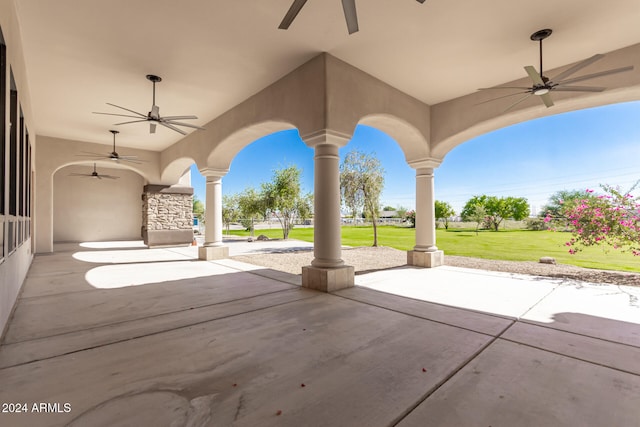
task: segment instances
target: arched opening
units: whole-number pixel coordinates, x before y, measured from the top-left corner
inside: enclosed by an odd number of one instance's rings
[[[415,171],[408,165],[405,152],[396,139],[386,132],[374,126],[360,124],[355,127],[353,137],[348,144],[340,149],[340,157],[342,163],[347,153],[356,150],[368,154],[379,160],[384,172],[385,181],[380,200],[380,209],[387,208],[387,212],[400,212],[397,217],[393,216],[383,216],[387,223],[399,222],[391,219],[400,219],[404,211],[415,209]]]
[[[480,258],[537,261],[542,257],[554,257],[558,263],[607,269],[612,267],[626,269],[637,262],[632,255],[613,250],[606,252],[600,247],[588,248],[573,256],[565,245],[572,237],[571,233],[550,233],[538,217],[553,196],[562,192],[584,192],[588,189],[603,193],[600,184],[608,184],[627,192],[640,178],[640,169],[638,165],[640,130],[636,121],[640,114],[640,100],[585,109],[538,118],[498,129],[468,140],[451,150],[435,173],[435,199],[451,204],[455,212],[456,223],[451,224],[448,232],[441,228],[438,232],[438,246],[448,254]],[[497,233],[488,231],[478,237],[474,231],[474,220],[470,219],[467,223],[459,222],[464,207],[473,197],[482,196],[501,198],[525,198],[530,208],[525,219],[521,221],[511,221],[509,216],[500,221]],[[484,223],[478,222],[481,231]]]
[[[57,169],[52,176],[53,192],[53,242],[71,242],[114,240],[139,240],[141,228],[141,196],[145,180],[140,174],[125,166],[117,167],[109,163],[97,161],[94,165],[98,175],[92,176],[94,169],[93,163],[80,162],[65,165]],[[106,176],[118,178],[111,179]]]
[[[245,195],[252,189],[257,197],[261,197],[263,192],[263,185],[271,181],[276,170],[295,167],[300,171],[299,181],[301,198],[313,193],[313,149],[309,148],[301,139],[297,129],[289,129],[274,132],[260,137],[247,143],[244,138],[242,148],[237,150],[228,168],[229,172],[222,178],[223,208],[228,208],[228,204],[239,197]],[[249,214],[243,211],[233,220],[234,226],[230,225],[225,217],[225,231],[231,228],[240,229],[247,229],[251,223],[258,234],[263,230],[272,230],[265,233],[274,238],[282,238],[283,214],[275,209],[271,209],[264,218],[260,213]],[[204,179],[199,182],[196,178],[194,187],[196,197],[202,201],[205,196]],[[298,226],[308,226],[309,218],[294,218],[294,223]]]
[[[228,169],[232,161],[243,148],[262,137],[270,135],[280,131],[295,129],[295,126],[288,122],[271,120],[244,127],[230,135],[214,147],[209,154],[207,158],[207,166],[211,168]]]
[[[529,198],[534,215],[552,192],[566,188],[594,188],[603,183],[628,186],[640,178],[640,171],[636,160],[640,154],[637,142],[640,135],[636,120],[640,113],[640,100],[563,113],[530,120],[498,129],[467,140],[450,151],[436,172],[436,192],[441,197],[448,198],[458,212],[466,200],[474,194],[482,194],[513,196],[520,195]]]

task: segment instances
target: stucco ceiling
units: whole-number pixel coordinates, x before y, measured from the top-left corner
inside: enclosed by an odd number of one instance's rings
[[[151,105],[151,84],[144,75],[157,74],[164,79],[157,87],[157,102],[163,115],[194,114],[200,118],[194,124],[205,124],[321,52],[327,52],[431,105],[471,93],[480,87],[488,87],[525,77],[524,65],[537,65],[538,45],[529,39],[530,33],[543,28],[553,28],[553,35],[545,41],[545,69],[550,69],[640,42],[640,0],[540,0],[533,2],[518,0],[428,0],[422,5],[414,0],[361,0],[357,2],[360,32],[348,36],[340,0],[309,0],[288,31],[276,28],[293,0],[55,0],[16,0],[37,134],[77,140],[110,144],[114,118],[95,115],[91,111],[118,112],[104,103],[111,102],[147,114]],[[118,145],[159,151],[182,138],[181,134],[159,127],[156,135],[149,135],[147,123],[121,126]]]

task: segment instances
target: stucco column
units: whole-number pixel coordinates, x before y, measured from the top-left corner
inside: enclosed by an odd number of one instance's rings
[[[432,252],[437,251],[435,229],[435,214],[434,179],[433,168],[418,168],[416,171],[416,233],[414,250],[425,252]]]
[[[434,168],[438,166],[440,162],[432,159],[409,164],[416,169],[416,202],[415,221],[416,233],[414,250],[408,252],[407,264],[424,267],[436,267],[444,264],[444,254],[436,247],[435,206],[434,175]]]
[[[339,167],[339,148],[348,142],[350,136],[327,130],[323,130],[303,137],[306,144],[315,149],[314,164],[314,259],[310,266],[303,267],[302,276],[302,286],[329,292],[348,287],[354,286],[354,267],[346,266],[341,258],[341,225]]]
[[[207,168],[200,170],[202,175],[206,177],[205,216],[205,241],[203,246],[199,248],[199,259],[206,260],[219,259],[228,257],[228,247],[224,246],[222,235],[223,230],[222,211],[222,177],[229,171]]]

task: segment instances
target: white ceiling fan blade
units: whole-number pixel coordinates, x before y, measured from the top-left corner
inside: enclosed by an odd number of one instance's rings
[[[526,93],[530,93],[527,91],[523,91],[525,92],[517,92],[510,94],[498,97],[493,98],[485,101],[480,102],[474,105],[479,105],[490,102],[505,98],[511,97],[517,95],[523,94]]]
[[[99,175],[99,178],[114,179],[118,179],[121,177],[116,176],[106,175]]]
[[[278,28],[287,30],[291,24],[298,14],[303,6],[304,6],[307,0],[294,0],[294,1],[281,22]]]
[[[568,84],[581,81],[613,74],[634,70],[634,66],[620,67],[622,68],[613,69],[591,74],[578,77],[562,81],[555,82],[555,83],[565,85],[563,84]]]
[[[556,76],[551,80],[556,81],[560,81],[567,77],[568,77],[583,68],[603,58],[605,55],[601,54],[597,54],[573,66],[561,73]]]
[[[553,91],[566,91],[589,92],[601,92],[607,89],[604,87],[581,86],[566,86],[562,85],[564,86],[558,86],[554,87]]]
[[[76,156],[81,156],[90,157],[88,156],[95,157],[108,157],[103,154],[99,153],[85,152],[81,152],[85,154],[76,154]]]
[[[533,66],[525,66],[524,68],[527,73],[532,80],[534,84],[535,85],[539,85],[544,86],[544,83],[541,77],[538,72],[537,72]]]
[[[151,122],[150,125],[150,133],[152,134],[156,133],[156,129],[157,125],[155,122]]]
[[[504,110],[501,112],[504,113],[508,111],[516,106],[530,97],[533,94],[528,94],[509,106]]]
[[[99,112],[91,112],[94,114],[105,115],[123,117],[136,118],[136,119],[140,118],[137,116],[128,115],[120,114],[109,113]]]
[[[539,95],[539,96],[544,104],[548,108],[554,105],[553,101],[549,93],[545,93],[547,94]]]
[[[172,121],[174,120],[163,120],[164,123],[168,123],[174,125],[187,127],[202,130],[206,130],[205,128],[195,125],[187,123]]]
[[[184,115],[182,116],[165,116],[160,119],[165,120],[170,120],[168,121],[175,120],[196,119],[198,118],[198,117],[194,115]]]
[[[124,157],[119,157],[116,159],[111,159],[113,160],[117,163],[120,164],[120,162],[126,162],[134,164],[141,164],[146,161],[138,159],[134,157],[130,158],[127,158],[126,156]]]
[[[528,90],[531,88],[527,87],[522,87],[504,86],[495,86],[497,87],[485,88],[479,88],[476,90],[484,90],[503,89],[515,89]]]
[[[353,34],[359,30],[356,9],[355,0],[342,0],[343,9],[348,29],[349,34]]]
[[[124,107],[119,106],[115,104],[109,103],[105,103],[108,105],[113,106],[117,108],[124,109],[122,110],[128,111],[142,117],[146,117],[147,116],[143,114],[135,111],[133,110],[128,109]]]
[[[73,176],[84,177],[88,177],[93,176],[89,174],[73,173],[71,173],[67,176]]]
[[[178,128],[166,122],[162,121],[158,123],[160,124],[183,135],[187,135],[186,132],[185,132]]]
[[[145,163],[148,161],[141,159],[140,159],[136,156],[120,156],[119,155],[118,160],[132,163],[139,164]]]
[[[149,120],[147,119],[143,119],[141,120],[137,120],[124,122],[113,124],[116,125],[121,125],[135,123],[145,122]]]

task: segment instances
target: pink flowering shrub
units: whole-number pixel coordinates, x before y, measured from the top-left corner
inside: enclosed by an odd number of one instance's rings
[[[629,251],[640,257],[640,202],[635,199],[631,193],[635,186],[628,192],[624,193],[610,186],[601,186],[605,190],[605,194],[577,201],[566,213],[569,227],[574,236],[565,244],[569,249],[569,253],[574,254],[585,246],[604,245],[625,251]],[[545,218],[545,222],[549,222],[553,219],[549,215]],[[593,193],[593,190],[587,190],[588,193]]]
[[[407,211],[405,215],[405,219],[410,222],[410,226],[413,228],[415,228],[415,210],[409,210],[411,211]]]

